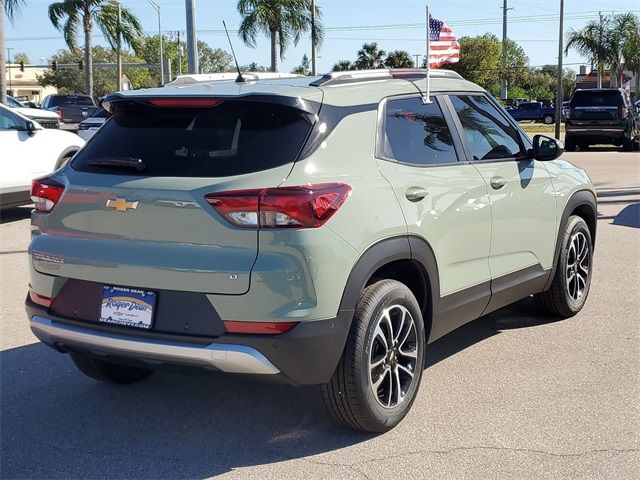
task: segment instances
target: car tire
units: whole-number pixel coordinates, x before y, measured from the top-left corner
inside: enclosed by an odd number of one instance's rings
[[[624,139],[622,146],[623,151],[630,152],[634,151],[635,143],[633,139]]]
[[[561,243],[561,249],[552,284],[548,290],[534,296],[534,300],[538,306],[550,314],[563,318],[568,318],[574,316],[583,308],[589,292],[593,268],[593,245],[590,231],[585,221],[580,216],[570,216]]]
[[[543,118],[543,123],[547,125],[549,125],[553,124],[555,120],[553,116],[549,115],[545,115]]]
[[[576,141],[572,139],[566,138],[565,139],[565,151],[572,152],[574,152],[576,149]]]
[[[143,380],[152,374],[153,370],[124,365],[86,356],[78,353],[72,352],[70,356],[77,368],[83,373],[92,379],[108,383],[123,384],[130,384]]]
[[[403,284],[397,281],[385,279],[368,286],[363,292],[357,306],[351,328],[342,357],[330,382],[322,386],[323,397],[329,411],[338,420],[356,429],[371,432],[384,432],[393,428],[406,416],[414,401],[420,384],[424,363],[425,341],[424,325],[421,310],[412,292]]]

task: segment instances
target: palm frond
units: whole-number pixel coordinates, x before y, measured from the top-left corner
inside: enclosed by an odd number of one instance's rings
[[[79,5],[81,2],[77,0],[65,0],[63,1],[54,3],[49,6],[48,11],[48,15],[51,22],[56,29],[62,32],[65,42],[71,51],[78,52],[77,34],[81,24],[81,19]]]
[[[2,4],[4,7],[4,12],[7,16],[9,20],[13,23],[14,21],[20,13],[20,10],[23,5],[25,5],[25,0],[2,0]],[[1,10],[0,14],[2,14]]]

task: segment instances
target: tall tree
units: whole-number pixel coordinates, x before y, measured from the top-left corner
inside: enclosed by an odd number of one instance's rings
[[[342,71],[355,70],[357,69],[356,65],[352,62],[348,60],[340,60],[332,67],[332,71]]]
[[[384,65],[384,57],[386,53],[385,51],[378,48],[378,45],[375,41],[370,43],[365,43],[357,53],[356,67],[359,69],[373,69],[382,68]]]
[[[4,39],[4,14],[13,23],[19,12],[19,10],[24,3],[24,0],[0,0],[0,103],[5,104],[7,103],[7,88],[6,65]]]
[[[81,27],[84,34],[84,60],[83,64],[85,80],[85,93],[93,96],[93,73],[92,36],[94,21],[98,26],[111,46],[115,48],[118,38],[122,39],[124,43],[136,48],[138,41],[142,34],[142,28],[136,16],[128,9],[123,6],[120,7],[121,14],[119,22],[118,15],[118,6],[110,0],[64,0],[50,4],[48,11],[50,20],[56,29],[62,32],[66,43],[71,51],[76,53],[80,51],[77,40],[77,32]]]
[[[640,17],[634,15],[633,21],[629,23],[626,31],[624,45],[623,43],[622,52],[625,64],[625,68],[634,74],[635,81],[634,90],[636,93],[636,100],[640,98]]]
[[[255,48],[258,35],[262,33],[270,37],[271,49],[271,71],[277,71],[278,52],[280,59],[284,59],[284,53],[292,42],[296,46],[303,34],[311,31],[311,0],[238,0],[238,11],[243,18],[239,30],[239,35],[246,45]],[[317,46],[321,44],[324,32],[321,20],[321,9],[316,5],[316,24],[315,33]]]
[[[607,40],[610,29],[610,20],[604,16],[603,21],[597,20],[593,20],[580,30],[571,29],[566,36],[566,41],[565,54],[574,49],[595,63],[598,71],[598,88],[602,88],[602,79],[607,65],[611,57],[610,45]]]
[[[390,52],[384,62],[384,66],[391,68],[409,68],[414,67],[414,62],[410,55],[407,51],[398,50]]]

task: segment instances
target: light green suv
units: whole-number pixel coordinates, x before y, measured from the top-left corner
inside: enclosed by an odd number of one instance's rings
[[[338,419],[358,429],[383,432],[398,424],[410,409],[419,388],[428,344],[470,321],[532,294],[541,307],[559,317],[570,317],[582,309],[589,291],[596,226],[596,197],[586,172],[559,158],[563,144],[539,135],[531,141],[487,92],[450,71],[431,72],[431,95],[426,98],[424,70],[374,70],[266,80],[203,82],[113,94],[103,102],[111,117],[69,164],[32,185],[33,202],[30,291],[26,303],[31,328],[38,338],[60,352],[68,352],[81,371],[98,380],[128,384],[145,378],[161,363],[194,365],[227,372],[282,377],[294,384],[321,384],[328,408]]]

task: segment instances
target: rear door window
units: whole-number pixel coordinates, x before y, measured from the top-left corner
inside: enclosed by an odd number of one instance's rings
[[[75,157],[71,164],[74,169],[89,172],[122,173],[148,176],[181,177],[225,177],[256,172],[294,162],[302,148],[312,127],[311,116],[290,108],[268,103],[226,100],[214,107],[204,108],[163,108],[135,104],[125,110],[115,112],[101,128],[91,141]],[[92,165],[92,161],[123,159],[140,159],[145,167],[142,171],[126,170],[105,166]]]
[[[414,97],[387,101],[385,106],[383,136],[382,156],[403,163],[420,166],[424,165],[454,163],[458,161],[450,129],[437,100],[425,105],[420,98]]]

